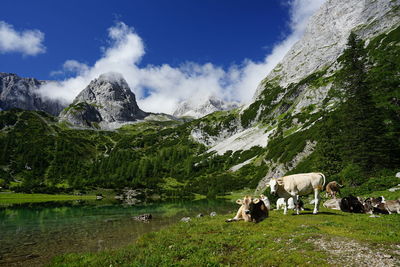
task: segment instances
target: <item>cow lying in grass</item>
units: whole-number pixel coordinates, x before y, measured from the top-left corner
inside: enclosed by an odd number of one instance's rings
[[[240,205],[241,205],[235,217],[231,219],[227,219],[226,222],[231,222],[243,220],[247,222],[253,222],[257,223],[263,220],[268,217],[269,211],[268,213],[268,209],[263,200],[261,200],[258,198],[254,198],[254,199],[250,196],[246,196],[242,199],[239,199],[235,202]],[[265,201],[265,196],[264,199]]]
[[[340,204],[340,210],[347,212],[358,213],[381,214],[389,214],[396,213],[400,214],[400,200],[386,200],[383,196],[376,198],[371,197],[364,200],[359,197],[355,197],[350,195],[341,199]]]
[[[299,196],[303,196],[314,192],[315,204],[313,213],[317,214],[318,212],[320,200],[319,192],[323,189],[325,182],[325,176],[321,173],[305,173],[303,174],[298,174],[286,176],[275,179],[276,178],[271,179],[268,186],[271,188],[271,194],[276,194],[280,197],[285,199],[284,214],[287,214],[287,203],[289,198],[293,197],[296,213],[299,214],[299,205],[298,207]]]
[[[326,208],[338,210],[340,210],[340,206],[341,200],[340,198],[336,198],[334,199],[330,199],[324,202],[323,205]]]
[[[396,213],[400,214],[400,200],[386,200],[382,195],[381,197],[375,198],[367,198],[364,203],[367,212],[372,213],[376,213],[389,214]]]
[[[344,197],[341,199],[340,206],[340,210],[345,211],[343,212],[360,213],[365,213],[365,209],[363,204],[361,200],[360,202],[360,199],[351,195],[350,196]]]

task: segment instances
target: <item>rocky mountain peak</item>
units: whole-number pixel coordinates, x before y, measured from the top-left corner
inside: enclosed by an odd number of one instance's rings
[[[8,73],[0,72],[0,109],[5,110],[13,108],[19,108],[29,110],[39,110],[44,111],[53,115],[56,115],[66,106],[62,103],[57,101],[44,98],[39,94],[38,95],[37,89],[46,82],[38,80],[34,78],[23,78],[17,75],[12,73]]]
[[[181,102],[177,108],[174,112],[173,115],[177,117],[190,117],[199,118],[207,115],[216,111],[229,110],[239,107],[239,103],[233,102],[226,102],[215,96],[210,96],[198,101],[188,100]]]
[[[137,104],[135,95],[130,89],[126,81],[121,74],[112,72],[100,75],[99,78],[92,80],[88,86],[76,97],[71,105],[60,114],[60,118],[68,121],[78,126],[92,126],[91,123],[94,122],[99,123],[101,128],[114,128],[111,124],[115,124],[116,127],[121,124],[138,120],[145,118],[148,114],[140,109]],[[96,118],[95,122],[90,118]],[[88,105],[90,105],[91,109],[88,109]]]

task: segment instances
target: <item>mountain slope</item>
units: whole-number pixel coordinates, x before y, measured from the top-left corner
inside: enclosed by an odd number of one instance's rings
[[[346,94],[339,85],[343,77],[339,77],[338,73],[342,67],[339,59],[346,47],[348,37],[352,30],[368,44],[367,48],[370,80],[376,105],[398,111],[398,74],[396,70],[400,69],[398,45],[400,38],[398,34],[400,22],[400,1],[366,1],[327,1],[313,17],[304,36],[289,52],[282,61],[260,84],[252,104],[242,109],[237,115],[228,114],[208,123],[201,124],[194,130],[193,138],[211,146],[210,150],[219,151],[222,143],[225,151],[246,149],[247,144],[259,139],[257,135],[247,136],[248,129],[262,129],[266,134],[258,144],[266,149],[257,156],[267,164],[269,171],[259,184],[258,191],[263,191],[265,183],[272,177],[281,176],[290,171],[324,171],[315,164],[316,156],[315,150],[320,149],[318,143],[324,128],[327,113],[336,110],[346,99]],[[395,127],[386,127],[387,135],[392,135],[396,132]],[[386,73],[379,79],[373,80],[372,76],[382,73]],[[387,122],[394,121],[393,115],[386,114]],[[221,127],[228,120],[229,127]],[[376,81],[392,81],[385,84]]]
[[[66,106],[59,102],[52,100],[46,99],[36,92],[37,89],[46,82],[42,81],[32,78],[21,78],[15,74],[9,73],[4,73],[0,72],[0,110],[7,110],[13,108],[19,108],[29,110],[39,110],[47,112],[53,115],[58,115],[61,110]]]

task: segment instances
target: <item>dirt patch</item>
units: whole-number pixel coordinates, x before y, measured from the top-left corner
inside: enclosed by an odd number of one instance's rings
[[[314,244],[319,249],[326,252],[331,256],[327,259],[330,264],[341,266],[372,266],[377,267],[400,266],[400,259],[399,257],[400,245],[393,245],[392,249],[379,248],[379,245],[375,245],[377,248],[372,248],[366,245],[353,240],[335,237],[330,239],[326,238],[313,239],[307,241]]]

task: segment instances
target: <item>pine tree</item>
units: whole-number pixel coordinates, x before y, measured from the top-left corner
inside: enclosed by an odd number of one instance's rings
[[[366,173],[370,173],[385,161],[385,153],[383,148],[385,145],[385,141],[381,138],[384,134],[384,128],[382,114],[375,106],[371,92],[371,87],[367,80],[368,70],[367,55],[363,41],[358,39],[354,33],[351,33],[349,37],[347,47],[340,59],[342,68],[338,75],[338,85],[344,90],[347,97],[340,110],[341,115],[340,128],[341,132],[339,138],[342,145],[341,157],[345,164],[355,164],[361,167]]]

